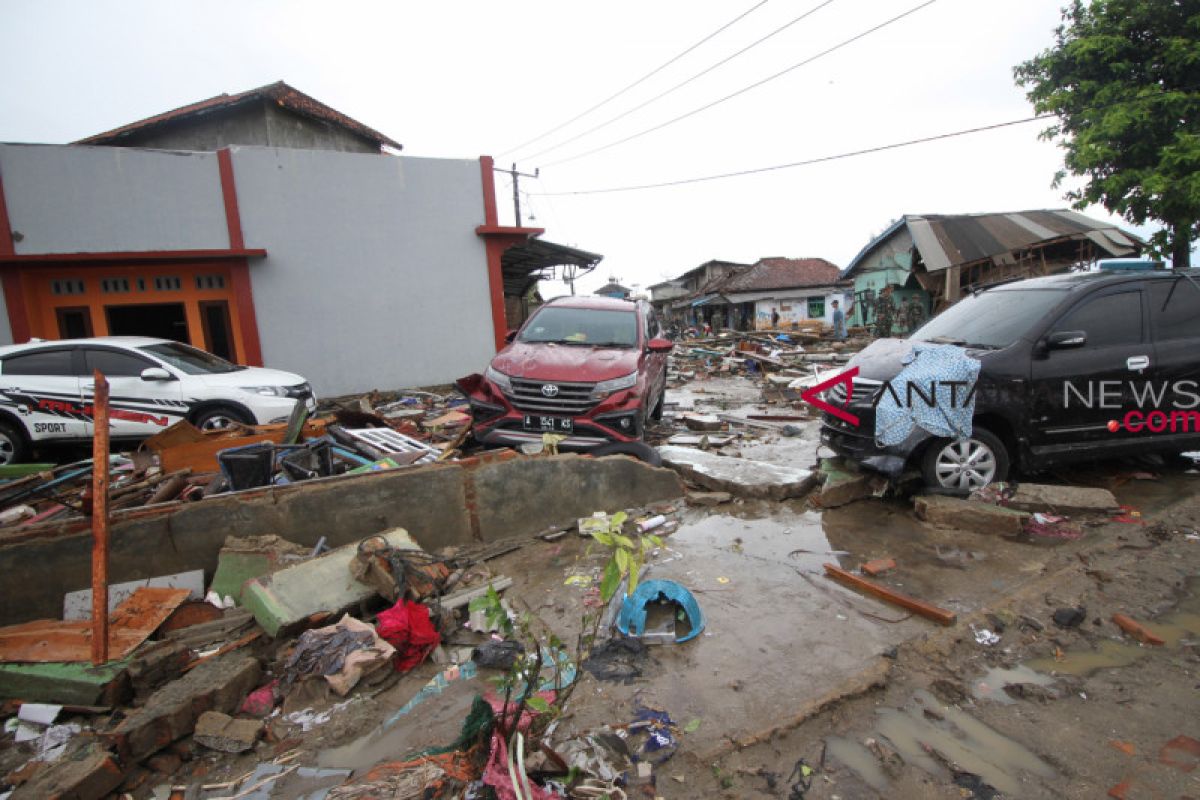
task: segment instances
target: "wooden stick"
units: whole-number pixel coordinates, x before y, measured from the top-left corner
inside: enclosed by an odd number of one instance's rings
[[[252,632],[233,642],[227,643],[214,652],[205,656],[196,659],[186,664],[181,671],[185,673],[198,666],[202,663],[219,657],[244,646],[256,640],[262,636],[263,630],[258,630]]]
[[[109,644],[108,639],[108,567],[109,545],[108,505],[109,475],[109,386],[104,376],[99,370],[94,370],[93,426],[93,488],[92,521],[93,544],[92,551],[92,588],[93,592],[91,658],[93,665],[102,665],[108,661]]]
[[[868,593],[946,626],[956,624],[956,614],[916,599],[875,583],[831,564],[825,563],[824,566],[827,576],[840,582]]]

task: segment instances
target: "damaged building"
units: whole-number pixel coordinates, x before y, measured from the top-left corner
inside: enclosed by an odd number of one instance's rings
[[[873,323],[873,301],[886,285],[893,287],[893,302],[898,306],[914,295],[929,314],[937,313],[970,291],[995,283],[1089,268],[1102,258],[1138,255],[1144,244],[1138,237],[1111,224],[1095,220],[1069,209],[953,215],[904,215],[866,245],[842,272],[841,279],[853,281],[854,306],[849,321],[853,326]]]
[[[535,282],[562,267],[575,273],[592,269],[601,256],[545,241],[542,228],[502,226],[496,209],[492,160],[400,157],[401,144],[281,82],[243,93],[212,98],[69,144],[0,144],[0,273],[4,287],[0,343],[107,335],[144,335],[186,342],[241,364],[301,370],[320,394],[343,394],[380,386],[445,384],[485,363],[523,317]]]

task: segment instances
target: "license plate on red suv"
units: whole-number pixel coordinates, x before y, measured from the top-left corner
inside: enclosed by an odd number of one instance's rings
[[[570,418],[525,414],[522,427],[530,431],[547,432],[563,434],[570,434],[573,430],[573,420]]]

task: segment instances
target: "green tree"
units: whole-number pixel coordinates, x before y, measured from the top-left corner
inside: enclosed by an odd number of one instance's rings
[[[1038,113],[1054,113],[1058,120],[1041,135],[1057,142],[1065,150],[1064,169],[1056,174],[1053,186],[1058,187],[1068,172],[1088,179],[1082,189],[1066,193],[1077,209],[1097,202],[1135,225],[1156,219],[1166,227],[1151,239],[1157,252],[1170,254],[1174,268],[1188,267],[1191,243],[1200,233],[1200,0],[1076,0],[1062,10],[1062,23],[1055,31],[1055,45],[1013,69],[1014,75]]]

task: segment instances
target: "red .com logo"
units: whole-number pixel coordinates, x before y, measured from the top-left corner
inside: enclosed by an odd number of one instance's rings
[[[1120,421],[1114,419],[1109,421],[1107,425],[1109,431],[1114,433],[1122,429],[1132,433],[1147,431],[1153,433],[1179,433],[1200,432],[1200,411],[1191,410],[1187,411],[1175,410],[1167,412],[1158,409],[1147,412],[1136,410],[1129,410]]]

